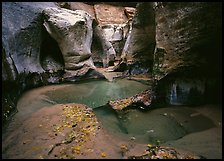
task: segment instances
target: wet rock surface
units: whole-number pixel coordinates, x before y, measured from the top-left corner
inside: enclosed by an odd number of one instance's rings
[[[52,107],[48,108],[44,108],[39,110],[26,120],[18,126],[19,130],[12,136],[13,140],[17,137],[18,141],[11,147],[13,143],[9,141],[5,141],[4,148],[8,146],[9,151],[5,149],[3,158],[25,158],[29,159],[34,158],[38,159],[55,158],[61,159],[72,158],[76,158],[80,155],[83,155],[84,151],[87,153],[92,151],[89,145],[84,147],[86,142],[91,140],[91,138],[95,136],[99,132],[100,126],[96,119],[95,115],[92,111],[92,109],[88,108],[84,105],[76,104],[70,104],[66,105],[56,105]],[[34,132],[38,130],[38,133]]]
[[[170,73],[179,71],[180,72],[190,68],[194,70],[193,72],[198,74],[202,74],[206,76],[218,74],[219,75],[221,62],[219,61],[220,57],[221,37],[221,8],[219,3],[194,2],[188,3],[175,3],[169,2],[165,3],[161,2],[155,9],[156,33],[156,44],[154,68],[155,75],[158,80]],[[209,71],[216,71],[215,73]]]
[[[168,107],[163,109],[157,109],[152,111],[148,114],[131,110],[123,116],[128,120],[123,120],[123,126],[127,128],[128,135],[122,136],[116,135],[117,131],[111,134],[109,129],[104,124],[103,120],[99,116],[98,112],[89,108],[85,105],[79,104],[57,104],[50,98],[42,95],[48,90],[56,90],[64,87],[49,87],[41,88],[35,95],[35,92],[25,95],[19,103],[19,110],[24,112],[17,113],[12,121],[3,135],[3,158],[29,158],[38,159],[47,158],[51,159],[56,158],[71,159],[78,158],[82,159],[93,158],[97,159],[102,158],[114,159],[141,158],[204,158],[201,156],[208,156],[208,158],[215,157],[220,158],[220,143],[213,141],[216,139],[220,140],[221,117],[220,112],[214,110],[219,108],[206,106],[195,109],[187,107],[179,108]],[[151,137],[146,141],[139,143],[139,136]],[[148,127],[142,127],[142,123],[147,117]],[[44,99],[45,104],[38,104],[37,99]],[[111,119],[108,125],[115,124]],[[208,145],[212,146],[210,148],[204,145],[206,141]],[[205,147],[203,148],[191,148],[194,146]],[[192,140],[193,134],[198,140]],[[215,133],[214,138],[209,136],[213,133]],[[205,152],[209,148],[210,154]],[[29,107],[35,108],[34,112]],[[109,117],[108,114],[101,117]],[[203,137],[200,137],[200,133],[203,133]],[[178,148],[178,141],[181,147]],[[170,140],[167,144],[165,140]],[[166,146],[171,144],[175,146]],[[210,117],[213,121],[209,120]],[[209,138],[206,138],[207,134]]]
[[[134,104],[139,104],[138,108],[142,108],[142,109],[146,108],[150,106],[153,98],[153,94],[151,90],[146,90],[142,92],[130,97],[123,99],[121,99],[113,101],[109,101],[108,104],[115,110],[123,110],[125,108]],[[140,106],[143,105],[144,107]]]
[[[221,52],[221,36],[221,8],[219,3],[194,2],[188,3],[164,3],[162,2],[157,4],[155,8],[156,34],[156,46],[154,56],[153,74],[155,79],[158,80],[158,90],[161,90],[157,96],[158,100],[164,100],[168,103],[173,104],[187,104],[192,105],[201,104],[207,102],[221,102],[220,94],[221,84],[221,64],[220,60]],[[210,95],[212,91],[216,95],[214,96]],[[197,90],[197,88],[204,88],[204,90]],[[175,88],[178,87],[178,90],[171,90]],[[196,83],[198,87],[194,88],[194,87]],[[166,91],[168,86],[169,92]],[[173,100],[174,96],[176,100]]]

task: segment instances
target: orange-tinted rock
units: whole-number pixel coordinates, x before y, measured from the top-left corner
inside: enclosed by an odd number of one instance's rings
[[[134,16],[136,9],[132,7],[125,7],[125,13],[129,20],[132,20]]]
[[[142,92],[130,97],[126,98],[113,101],[109,101],[108,103],[113,109],[118,110],[122,110],[127,107],[135,103],[139,103],[144,105],[145,106],[150,106],[150,105],[152,101],[152,94],[150,90],[146,90]]]
[[[83,10],[90,14],[91,15],[93,19],[95,19],[95,15],[93,6],[91,5],[86,4],[82,2],[70,2],[70,9],[73,10]]]
[[[123,24],[127,22],[128,20],[124,12],[124,7],[108,5],[109,4],[96,4],[95,6],[94,4],[95,14],[96,14],[96,18],[99,24],[104,24],[102,25],[109,24]]]

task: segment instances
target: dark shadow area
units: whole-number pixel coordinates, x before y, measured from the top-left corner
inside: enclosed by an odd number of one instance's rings
[[[40,62],[42,66],[45,70],[49,70],[47,66],[47,65],[51,65],[58,64],[64,67],[64,60],[60,49],[57,42],[52,38],[43,26],[42,33],[42,41],[40,53]],[[50,62],[51,61],[53,62]],[[51,64],[52,63],[54,64]]]
[[[157,82],[157,85],[155,89],[156,97],[157,98],[153,101],[153,105],[160,107],[161,106],[167,105],[171,103],[172,99],[176,102],[180,102],[181,103],[176,105],[187,105],[192,106],[206,104],[221,104],[222,102],[222,90],[221,77],[218,77],[218,75],[211,77],[213,76],[206,76],[200,69],[192,68],[188,68],[179,72],[175,72],[171,73],[163,78]]]

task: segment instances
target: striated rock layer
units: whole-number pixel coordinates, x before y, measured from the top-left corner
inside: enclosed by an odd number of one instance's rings
[[[195,104],[209,102],[217,102],[221,100],[221,54],[221,40],[222,24],[221,15],[222,11],[220,3],[194,2],[187,3],[169,2],[163,2],[159,3],[156,3],[155,8],[156,34],[156,47],[154,55],[153,70],[154,77],[158,82],[157,97],[162,99],[157,100],[161,102],[162,100],[170,104],[176,104],[180,105],[187,104]]]

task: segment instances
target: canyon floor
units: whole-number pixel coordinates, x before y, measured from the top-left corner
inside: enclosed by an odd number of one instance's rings
[[[45,92],[62,88],[62,86],[47,86],[43,88],[34,89],[32,93],[25,93],[18,102],[18,108],[19,112],[15,114],[9,125],[4,130],[2,138],[2,157],[5,159],[13,158],[14,159],[35,159],[62,158],[99,159],[103,158],[107,159],[148,158],[197,158],[218,159],[222,159],[222,108],[218,105],[203,105],[195,107],[178,107],[195,112],[191,113],[186,112],[182,115],[178,115],[175,117],[179,125],[187,120],[189,123],[183,124],[190,129],[201,128],[201,130],[191,132],[183,137],[158,144],[152,144],[148,142],[138,142],[136,137],[127,137],[115,135],[104,126],[93,110],[85,105],[76,103],[64,104],[55,104],[44,95]],[[168,121],[174,118],[168,117],[171,113],[168,107],[152,110],[162,114],[161,117],[165,117]],[[41,108],[37,108],[37,99],[45,100]],[[165,129],[177,128],[171,125]],[[206,119],[210,121],[211,126],[207,125]],[[204,122],[198,119],[206,118]],[[140,124],[146,124],[144,121]],[[31,105],[33,108],[28,109]]]

